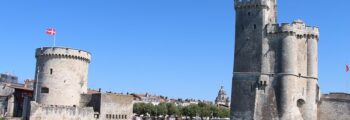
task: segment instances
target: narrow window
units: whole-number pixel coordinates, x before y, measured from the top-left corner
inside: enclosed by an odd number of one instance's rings
[[[50,75],[54,74],[53,73],[53,69],[51,67],[50,71]]]
[[[251,14],[251,12],[248,12],[248,16],[252,15]]]
[[[49,93],[49,88],[45,87],[42,87],[41,89],[41,93]]]
[[[254,29],[258,28],[257,27],[255,23],[254,25]]]

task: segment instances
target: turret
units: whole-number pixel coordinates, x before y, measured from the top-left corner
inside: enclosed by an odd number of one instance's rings
[[[317,78],[317,52],[318,28],[306,26],[304,22],[300,20],[295,20],[292,24],[284,23],[281,27],[278,34],[280,35],[281,39],[281,73],[279,73],[280,79],[280,107],[282,119],[298,119],[317,120],[317,99],[316,97],[318,93]]]
[[[48,105],[63,105],[70,106],[79,105],[80,99],[80,95],[87,92],[87,87],[88,67],[91,59],[90,53],[82,50],[73,49],[69,48],[55,47],[45,47],[36,49],[36,56],[37,61],[36,66],[36,75],[34,89],[34,98],[37,103]]]

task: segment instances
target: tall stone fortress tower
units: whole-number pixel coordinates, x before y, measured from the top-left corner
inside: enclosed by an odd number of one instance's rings
[[[277,22],[277,4],[276,0],[235,0],[236,20],[235,49],[234,71],[232,87],[231,118],[233,120],[317,120],[317,105],[319,101],[318,72],[318,49],[319,29],[315,27],[306,26],[304,22],[300,20],[296,20],[290,24],[284,23],[280,25]]]
[[[34,98],[37,103],[47,105],[78,106],[81,99],[81,94],[87,94],[88,67],[90,62],[91,57],[90,53],[82,50],[68,48],[58,47],[45,47],[36,49],[36,57],[37,61],[36,66],[36,78],[34,87]]]

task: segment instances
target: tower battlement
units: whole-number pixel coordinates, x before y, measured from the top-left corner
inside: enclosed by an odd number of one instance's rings
[[[89,64],[91,60],[91,54],[89,52],[81,50],[71,48],[59,47],[43,47],[41,48],[37,48],[36,51],[36,58],[40,57],[38,56],[45,57],[56,57],[63,58],[76,59],[88,62]]]
[[[235,0],[235,9],[246,8],[265,8],[269,9],[271,6],[270,2],[272,1],[266,0]],[[275,0],[271,0],[273,1]]]
[[[267,34],[272,35],[278,35],[282,34],[295,36],[298,38],[314,38],[318,39],[319,35],[319,28],[314,26],[306,26],[306,25],[303,21],[299,20],[296,20],[292,23],[282,23],[281,25],[277,24],[268,24],[266,28]]]

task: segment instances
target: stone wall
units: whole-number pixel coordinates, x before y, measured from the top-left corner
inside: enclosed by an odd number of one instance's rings
[[[33,120],[96,120],[96,118],[94,118],[94,112],[92,107],[83,107],[63,106],[58,106],[42,105],[38,104],[35,102],[31,102],[31,106],[30,119]]]
[[[7,111],[5,110],[8,110],[8,100],[13,93],[14,93],[15,89],[9,87],[5,84],[0,84],[0,97],[1,95],[0,100],[0,116],[5,115],[3,114]],[[12,105],[13,107],[13,104]]]
[[[126,120],[130,120],[132,119],[133,109],[133,105],[132,100],[133,102],[133,97],[128,95],[122,95],[107,93],[103,94],[94,94],[101,97],[99,98],[101,99],[95,99],[98,97],[92,97],[92,101],[93,100],[97,101],[94,103],[100,103],[95,105],[99,105],[99,111],[100,115],[99,118],[100,120],[113,119]]]
[[[84,51],[70,48],[56,47],[45,47],[36,49],[36,56],[37,60],[36,67],[36,82],[34,86],[36,95],[35,101],[41,104],[52,105],[78,106],[80,101],[81,94],[87,93],[88,67],[90,62],[91,56],[89,52]]]
[[[94,94],[82,94],[81,96],[82,100],[80,102],[80,106],[91,107],[92,107],[95,113],[96,117],[100,120],[107,120],[114,119],[125,120],[132,119],[133,111],[133,97],[129,95],[124,95],[109,93],[98,93]]]
[[[329,94],[326,94],[322,96],[321,101],[318,108],[318,120],[349,120],[350,118],[350,94],[340,93],[333,93]]]

